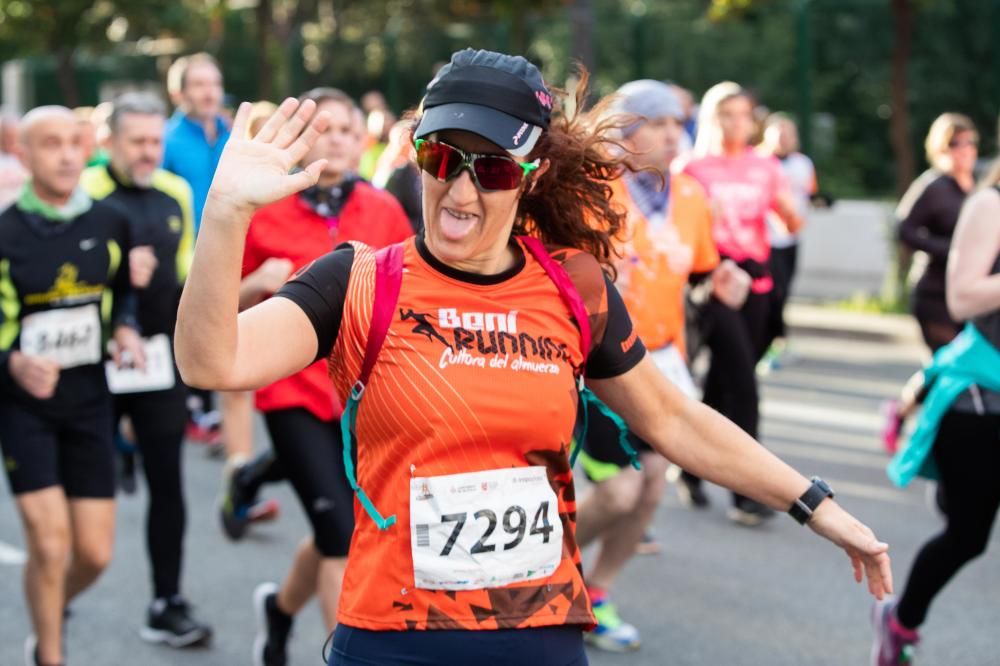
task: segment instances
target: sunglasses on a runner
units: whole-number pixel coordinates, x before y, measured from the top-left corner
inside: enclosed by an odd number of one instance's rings
[[[415,143],[418,166],[440,182],[447,182],[458,176],[463,168],[468,170],[477,188],[483,192],[491,192],[517,189],[526,176],[540,166],[540,160],[521,164],[509,156],[466,152],[447,144],[435,140],[417,139]]]

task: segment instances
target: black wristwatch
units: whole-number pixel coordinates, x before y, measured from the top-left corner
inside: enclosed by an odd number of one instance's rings
[[[811,478],[812,484],[793,504],[788,512],[796,521],[803,525],[807,523],[816,509],[825,498],[834,498],[834,493],[830,486],[822,479],[817,476]]]

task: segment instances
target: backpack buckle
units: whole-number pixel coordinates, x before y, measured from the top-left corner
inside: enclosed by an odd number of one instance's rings
[[[351,398],[356,401],[360,400],[366,388],[365,384],[359,379],[354,384],[351,389]]]

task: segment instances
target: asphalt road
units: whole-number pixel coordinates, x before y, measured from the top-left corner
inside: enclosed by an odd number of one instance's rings
[[[636,558],[623,574],[614,595],[622,616],[641,629],[643,648],[630,655],[590,654],[593,666],[709,665],[790,666],[814,665],[851,666],[868,663],[870,601],[864,588],[853,583],[849,562],[844,555],[783,515],[760,529],[737,528],[726,520],[727,492],[711,487],[712,508],[701,513],[682,508],[671,489],[656,519],[655,532],[666,548],[659,556]],[[838,492],[841,502],[891,544],[897,585],[902,585],[918,546],[943,524],[926,503],[926,484],[919,481],[901,492],[888,483],[877,439],[879,401],[893,395],[920,360],[919,346],[874,335],[851,336],[820,330],[799,330],[793,340],[792,358],[764,381],[763,438],[766,444],[803,473],[823,475]],[[256,582],[281,579],[294,548],[308,528],[288,487],[272,487],[267,493],[281,501],[284,514],[278,522],[257,528],[242,544],[228,543],[219,530],[214,507],[222,465],[194,445],[186,451],[189,526],[184,588],[198,615],[213,624],[216,634],[211,648],[179,652],[141,642],[137,632],[148,600],[149,584],[143,541],[144,499],[142,495],[121,498],[114,563],[97,585],[74,604],[68,631],[69,663],[74,666],[139,665],[246,665],[254,630],[250,598]],[[988,555],[967,567],[936,602],[926,625],[917,664],[984,666],[1000,664],[994,628],[1000,625],[1000,569],[997,565],[998,536],[994,536]],[[0,499],[0,666],[20,666],[23,640],[29,629],[17,559],[23,544],[13,503],[6,493]],[[297,620],[291,655],[293,665],[320,666],[325,631],[314,603]]]

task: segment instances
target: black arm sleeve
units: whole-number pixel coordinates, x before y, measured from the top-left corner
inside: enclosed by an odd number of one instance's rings
[[[342,244],[333,251],[316,260],[299,271],[276,292],[273,296],[287,298],[300,307],[310,320],[315,330],[318,343],[317,360],[327,357],[335,344],[341,322],[354,255],[354,247],[348,244]]]
[[[639,363],[646,354],[646,349],[641,340],[634,336],[634,328],[623,300],[611,281],[605,275],[605,284],[607,292],[608,314],[608,322],[603,340],[590,354],[586,368],[586,377],[593,379],[607,379],[625,374]]]
[[[935,258],[943,261],[947,259],[951,238],[936,234],[932,224],[935,211],[939,206],[940,199],[943,193],[943,181],[939,179],[926,187],[924,191],[913,205],[908,215],[901,223],[899,229],[900,240],[912,249],[924,251]]]

